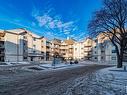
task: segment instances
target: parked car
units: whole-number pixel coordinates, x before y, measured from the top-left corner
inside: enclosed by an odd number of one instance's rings
[[[75,59],[74,64],[78,64],[78,60],[76,60]]]
[[[70,63],[70,64],[74,64],[71,60]]]

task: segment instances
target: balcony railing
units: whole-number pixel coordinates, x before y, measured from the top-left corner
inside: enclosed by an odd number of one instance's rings
[[[5,48],[4,45],[0,45],[0,49],[3,48],[1,49]]]
[[[69,48],[73,48],[73,46],[69,46]]]
[[[0,41],[4,41],[4,37],[0,37]]]
[[[28,56],[36,56],[34,57],[38,56],[36,57],[43,56],[45,55],[41,53],[28,53]]]
[[[5,55],[4,51],[3,53],[0,53],[0,56],[5,56]]]

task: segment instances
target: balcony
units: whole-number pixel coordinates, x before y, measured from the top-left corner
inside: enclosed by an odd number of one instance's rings
[[[4,37],[0,37],[0,41],[4,41]]]
[[[66,47],[61,46],[60,48],[61,50],[65,49],[69,49]]]
[[[4,49],[5,48],[3,44],[2,46],[0,43],[0,49]]]
[[[100,52],[104,54],[106,52],[104,50],[100,50],[102,51]]]
[[[4,31],[0,31],[0,37],[4,37],[5,36],[5,32]]]
[[[84,52],[92,52],[92,50],[90,49],[84,49]]]
[[[84,48],[88,48],[93,46],[92,45],[85,45]]]
[[[72,49],[74,47],[71,45],[67,47],[70,49]]]
[[[41,53],[28,53],[28,56],[37,57],[43,57],[45,55]]]
[[[0,52],[0,56],[5,56],[5,53],[4,52]]]

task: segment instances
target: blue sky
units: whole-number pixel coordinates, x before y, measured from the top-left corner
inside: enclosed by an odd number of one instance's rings
[[[21,28],[25,28],[39,35],[44,36],[47,38],[51,39],[54,38],[66,39],[67,37],[71,37],[78,41],[82,40],[86,37],[88,33],[87,28],[88,23],[92,16],[92,14],[93,12],[101,7],[102,0],[0,0],[0,29],[5,29]]]

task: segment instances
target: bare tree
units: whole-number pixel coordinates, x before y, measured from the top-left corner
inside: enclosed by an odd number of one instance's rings
[[[98,34],[103,32],[103,34],[109,38],[114,46],[115,46],[117,55],[117,67],[120,68],[122,67],[124,53],[127,49],[127,28],[126,30],[127,26],[127,0],[104,0],[103,2],[103,6],[100,10],[96,11],[93,17],[88,26],[88,30],[94,35],[98,35]]]

